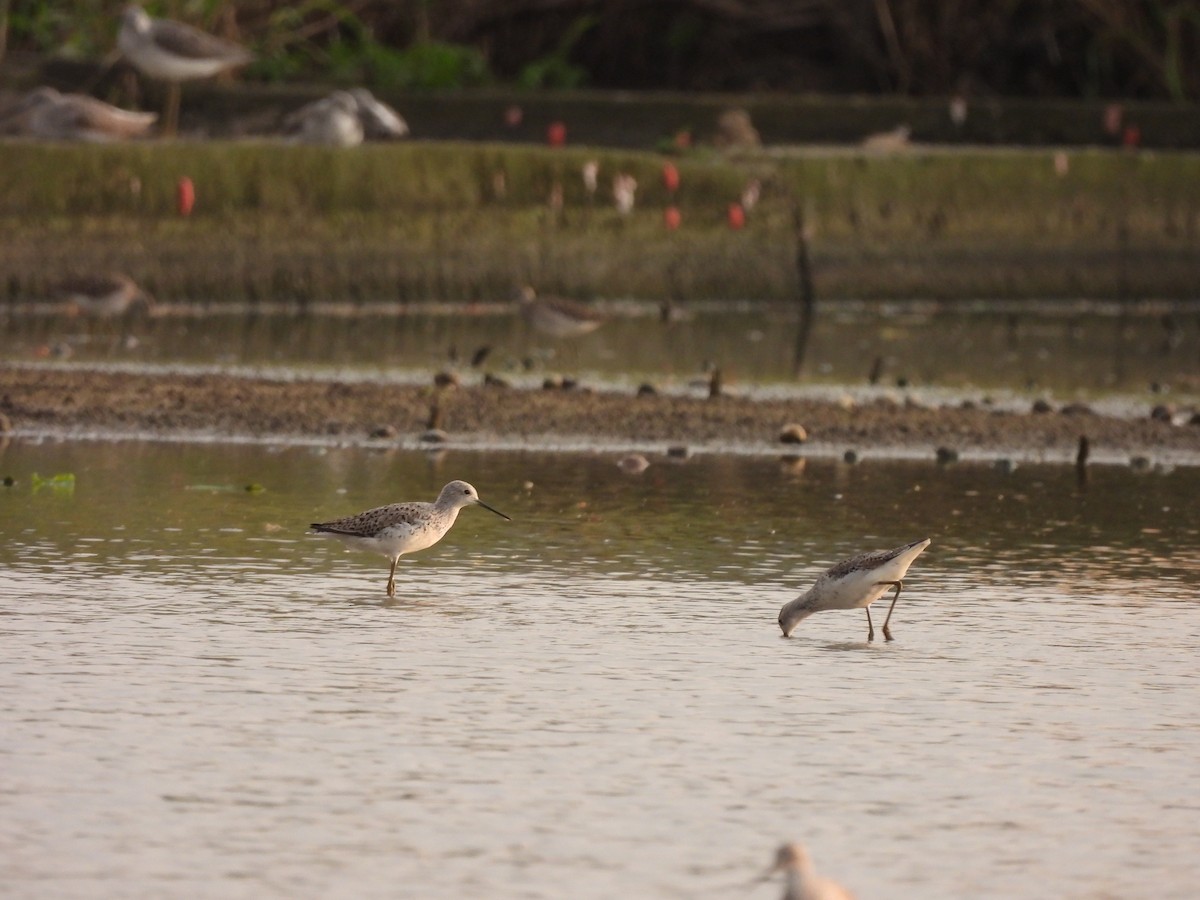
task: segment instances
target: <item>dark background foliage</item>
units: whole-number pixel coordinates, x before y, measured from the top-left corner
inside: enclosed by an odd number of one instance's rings
[[[468,86],[496,81],[536,88],[588,87],[642,89],[861,92],[922,96],[957,93],[1030,97],[1137,98],[1194,100],[1200,97],[1200,3],[1195,0],[739,0],[245,0],[164,0],[145,4],[152,13],[184,19],[251,44],[261,59],[250,75],[269,80],[327,78],[397,87]],[[120,2],[0,0],[9,50],[101,55],[110,46]]]

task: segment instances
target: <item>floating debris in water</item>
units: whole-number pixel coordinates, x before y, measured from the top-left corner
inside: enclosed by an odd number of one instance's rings
[[[617,466],[624,472],[628,474],[640,474],[650,467],[650,463],[642,454],[629,454],[618,461]]]
[[[62,473],[44,478],[33,472],[31,476],[31,491],[36,492],[43,488],[70,493],[75,489],[76,478],[73,473]]]
[[[789,455],[779,458],[781,472],[792,475],[800,475],[805,471],[807,464],[807,460],[804,456]]]
[[[198,484],[186,485],[183,489],[191,491],[199,491],[215,493],[258,493],[266,490],[263,485],[256,483],[243,484],[245,485],[223,484]]]
[[[936,449],[936,459],[939,464],[946,464],[956,462],[959,458],[959,453],[955,449],[943,446]]]

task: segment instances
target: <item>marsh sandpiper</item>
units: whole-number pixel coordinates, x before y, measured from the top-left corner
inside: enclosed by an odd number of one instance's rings
[[[129,5],[123,10],[117,43],[119,50],[136,68],[149,77],[168,82],[168,94],[163,126],[164,134],[173,135],[178,127],[180,82],[212,77],[220,72],[252,61],[253,55],[238,44],[217,37],[175,20],[151,18],[139,5]]]
[[[869,605],[894,587],[895,593],[882,630],[886,640],[893,640],[889,628],[890,618],[902,587],[902,580],[912,562],[931,542],[929,537],[891,550],[861,554],[838,563],[819,576],[813,586],[798,598],[784,605],[780,611],[778,621],[784,637],[789,637],[800,621],[817,612],[838,609],[866,608],[868,622],[868,641],[874,641],[874,632]]]
[[[31,91],[4,113],[2,130],[38,139],[102,142],[142,137],[157,118],[157,114],[128,111],[83,94],[63,94],[51,87],[43,86]]]
[[[540,297],[532,287],[526,286],[519,290],[520,311],[525,320],[536,329],[553,337],[562,338],[581,336],[596,330],[604,323],[605,317],[592,308],[568,299],[555,297]]]
[[[778,848],[773,865],[763,877],[766,878],[778,872],[785,873],[785,890],[782,900],[854,900],[854,895],[842,885],[832,879],[818,875],[805,847],[798,843],[787,843]]]
[[[510,517],[483,502],[473,486],[460,480],[445,484],[435,502],[402,502],[368,510],[358,514],[327,522],[310,524],[310,528],[320,534],[328,534],[342,539],[349,545],[358,549],[381,553],[390,559],[391,565],[387,587],[388,597],[395,597],[395,573],[398,560],[403,555],[425,549],[437,543],[453,526],[461,508],[471,505],[478,505],[509,521]]]

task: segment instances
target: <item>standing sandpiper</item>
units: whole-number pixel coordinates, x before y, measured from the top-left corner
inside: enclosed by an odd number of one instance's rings
[[[816,612],[834,609],[866,608],[869,628],[868,641],[875,639],[869,605],[894,586],[895,593],[882,629],[886,641],[893,640],[889,628],[890,618],[902,587],[902,580],[912,562],[932,541],[927,538],[891,550],[858,555],[837,564],[818,577],[811,589],[781,608],[778,621],[784,637],[788,637],[801,621]]]
[[[163,126],[164,134],[173,135],[177,129],[181,82],[210,77],[226,69],[250,62],[254,56],[243,47],[174,20],[151,18],[140,6],[130,5],[123,10],[118,40],[119,51],[146,76],[168,82],[168,94]]]
[[[355,515],[323,523],[309,525],[315,532],[339,537],[355,548],[382,553],[392,561],[386,590],[389,597],[395,596],[395,570],[400,557],[429,547],[437,543],[452,527],[461,508],[477,504],[511,522],[509,517],[481,501],[474,486],[457,479],[444,486],[435,502],[403,502],[372,509]]]

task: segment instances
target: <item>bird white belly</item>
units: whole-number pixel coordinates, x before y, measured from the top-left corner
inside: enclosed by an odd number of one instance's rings
[[[123,45],[122,50],[138,69],[151,77],[168,81],[185,81],[210,77],[230,66],[229,60],[220,59],[190,59],[165,52],[152,42]]]
[[[826,600],[822,604],[823,609],[845,609],[862,608],[868,606],[886,592],[890,585],[880,583],[886,580],[892,580],[888,572],[875,569],[856,572],[842,578],[829,586]]]

